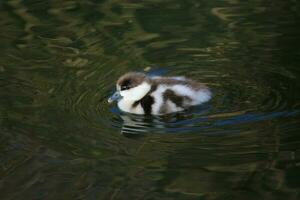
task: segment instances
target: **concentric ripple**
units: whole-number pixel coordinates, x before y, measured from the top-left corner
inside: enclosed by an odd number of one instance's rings
[[[223,128],[230,127],[233,132],[236,125],[241,125],[250,126],[255,123],[271,120],[282,117],[290,117],[298,114],[298,110],[288,102],[289,98],[285,98],[286,89],[293,80],[285,80],[288,78],[283,76],[281,81],[275,84],[264,80],[260,80],[258,76],[255,79],[239,77],[240,82],[237,82],[233,75],[221,76],[216,72],[214,76],[212,71],[197,72],[202,74],[201,79],[207,83],[211,88],[213,92],[213,97],[211,101],[207,103],[179,113],[171,114],[164,116],[140,116],[121,112],[116,105],[112,106],[107,103],[107,98],[114,89],[114,83],[104,78],[102,79],[98,77],[99,83],[87,88],[89,79],[82,80],[82,87],[76,87],[80,94],[70,95],[71,99],[67,99],[66,108],[79,115],[82,119],[87,121],[95,127],[101,128],[105,127],[109,128],[114,127],[118,129],[124,134],[167,133],[189,133],[212,134],[221,134],[226,132]],[[150,74],[163,75],[172,73],[171,69],[165,70],[162,68],[150,72]],[[210,83],[209,80],[215,78],[224,85]],[[273,87],[275,85],[281,86],[279,88]],[[101,74],[94,73],[96,77]]]
[[[220,1],[180,0],[166,1],[160,0],[134,1],[67,0],[35,1],[9,0],[0,2],[0,153],[0,199],[299,199],[300,178],[300,132],[300,89],[299,50],[300,33],[299,4],[297,0],[275,1],[247,1],[225,0]],[[129,71],[146,71],[151,75],[186,76],[197,81],[205,83],[212,89],[213,97],[208,103],[191,108],[185,111],[164,116],[141,116],[121,112],[116,105],[108,105],[107,99],[113,91],[118,77]]]

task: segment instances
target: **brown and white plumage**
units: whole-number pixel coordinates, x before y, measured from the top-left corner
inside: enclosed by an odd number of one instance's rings
[[[149,77],[142,73],[130,72],[122,76],[118,79],[116,87],[118,91],[109,100],[111,103],[117,96],[122,98],[118,102],[118,107],[123,111],[136,114],[146,114],[161,115],[181,111],[195,105],[201,104],[210,100],[211,96],[211,93],[209,89],[206,85],[184,77]]]

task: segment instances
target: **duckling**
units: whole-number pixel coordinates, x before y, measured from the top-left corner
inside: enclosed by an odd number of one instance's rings
[[[160,115],[182,111],[192,106],[198,105],[208,101],[211,99],[212,94],[210,90],[206,85],[184,77],[162,77],[158,76],[154,77],[148,77],[146,74],[138,72],[129,72],[119,78],[116,85],[116,91],[108,100],[109,104],[116,100],[118,106],[122,111],[135,114]]]

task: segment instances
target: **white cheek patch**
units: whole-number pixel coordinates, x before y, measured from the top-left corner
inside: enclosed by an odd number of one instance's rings
[[[141,99],[150,91],[151,87],[149,83],[145,82],[141,84],[140,85],[130,89],[122,91],[120,91],[121,96],[123,97],[125,101],[137,101]]]

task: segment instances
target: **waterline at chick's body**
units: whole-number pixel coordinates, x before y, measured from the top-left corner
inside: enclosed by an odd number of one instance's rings
[[[130,72],[120,77],[117,83],[117,91],[109,100],[111,103],[114,99],[118,99],[118,106],[122,111],[137,114],[144,114],[161,115],[181,111],[186,109],[192,106],[201,104],[210,100],[211,96],[211,93],[208,87],[203,84],[184,77],[147,77],[144,73]]]

